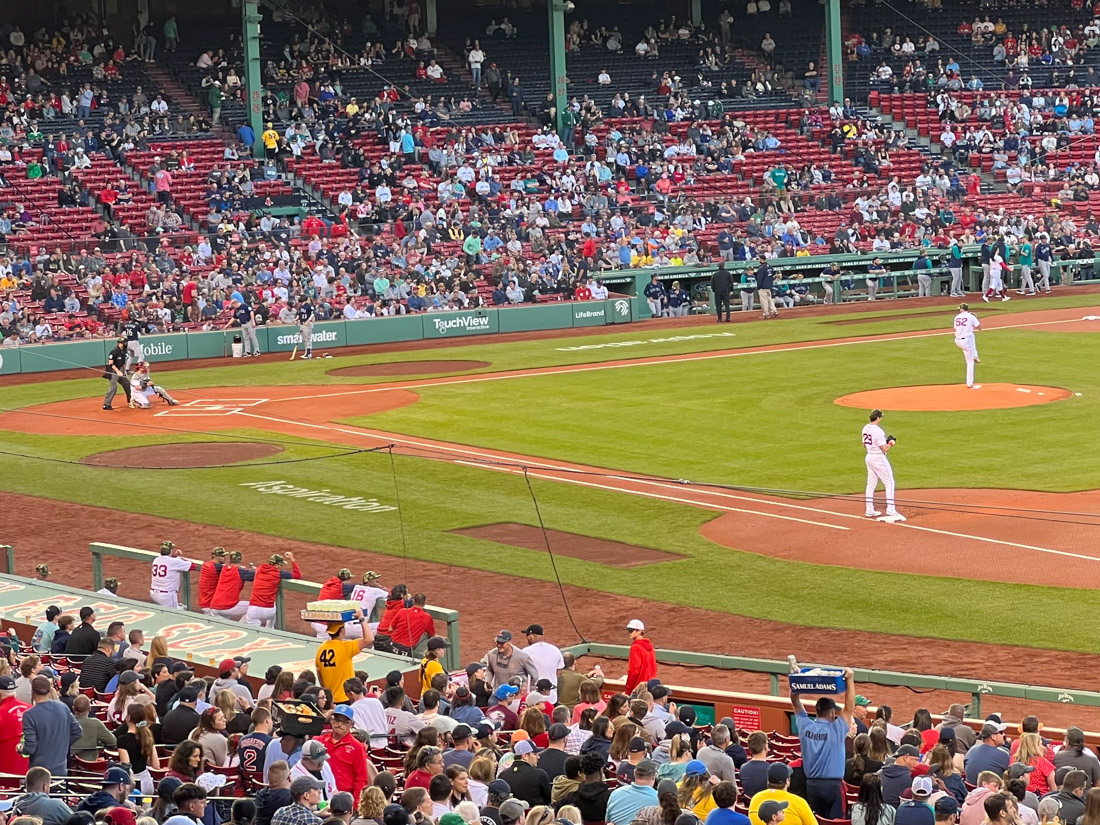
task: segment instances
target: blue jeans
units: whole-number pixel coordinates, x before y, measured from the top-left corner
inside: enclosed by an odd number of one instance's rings
[[[473,84],[476,87],[480,88],[482,70],[480,65],[476,66],[472,66],[471,68]]]
[[[91,106],[79,105],[77,107],[77,113],[78,119],[84,120],[90,118]]]

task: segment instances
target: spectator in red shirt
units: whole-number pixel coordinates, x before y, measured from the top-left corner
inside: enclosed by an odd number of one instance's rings
[[[15,697],[15,683],[12,676],[0,676],[0,772],[7,774],[24,775],[29,769],[29,759],[21,754],[17,747],[23,735],[22,716],[30,706]]]
[[[404,607],[398,611],[393,620],[390,635],[392,641],[396,645],[409,650],[413,650],[422,638],[436,635],[433,618],[423,609],[428,599],[424,593],[418,593],[413,597],[411,606]]]
[[[351,734],[354,727],[354,713],[349,705],[341,704],[334,708],[330,721],[331,730],[318,738],[324,744],[329,756],[329,764],[333,772],[337,787],[342,791],[350,792],[357,800],[369,781],[366,746]]]
[[[633,690],[635,686],[657,676],[657,667],[654,646],[645,636],[645,625],[640,619],[634,619],[628,622],[627,629],[632,639],[628,663],[628,671],[624,692],[628,694]]]
[[[592,299],[592,293],[590,288],[585,283],[581,282],[576,287],[574,290],[574,299],[580,301],[587,301]]]

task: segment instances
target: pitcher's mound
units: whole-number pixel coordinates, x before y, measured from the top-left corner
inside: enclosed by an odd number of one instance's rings
[[[456,373],[485,368],[491,366],[490,362],[471,360],[420,360],[412,361],[357,365],[329,370],[328,375],[345,377],[409,377],[413,376]]]
[[[838,405],[867,409],[880,408],[887,411],[970,411],[1022,407],[1056,402],[1073,397],[1073,393],[1064,388],[1004,383],[980,384],[972,390],[963,384],[951,385],[930,385],[877,389],[842,396],[835,401]]]
[[[283,452],[284,448],[277,444],[258,442],[198,442],[154,445],[126,448],[93,454],[83,459],[82,463],[93,466],[144,469],[175,469],[224,466],[267,457]]]

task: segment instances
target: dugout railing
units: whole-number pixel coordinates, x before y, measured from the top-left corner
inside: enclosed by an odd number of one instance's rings
[[[89,543],[92,560],[92,582],[94,591],[102,588],[104,580],[104,560],[110,558],[141,562],[149,566],[160,554],[141,549],[100,542]],[[448,670],[458,670],[464,666],[459,653],[459,615],[457,611],[427,604],[424,609],[434,620],[445,623],[446,631],[443,635],[450,645],[445,652],[443,663]],[[283,579],[276,600],[275,628],[286,630],[286,616],[285,593],[290,591],[303,593],[307,596],[319,596],[322,584],[302,579]],[[193,591],[190,575],[182,575],[179,597],[181,605],[188,610],[194,610]],[[379,616],[384,606],[384,600],[380,598],[373,611]],[[193,564],[200,565],[201,561],[192,559]],[[9,547],[8,558],[13,560]]]

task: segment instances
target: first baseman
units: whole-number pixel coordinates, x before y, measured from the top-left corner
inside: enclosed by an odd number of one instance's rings
[[[959,313],[954,317],[953,327],[955,343],[963,352],[966,363],[966,387],[971,388],[980,388],[981,385],[974,385],[974,363],[981,363],[977,353],[975,334],[981,325],[979,319],[969,311],[968,303],[961,303],[959,307]]]
[[[864,426],[861,434],[862,442],[866,450],[867,483],[865,497],[866,502],[865,515],[869,518],[876,518],[882,514],[874,509],[874,495],[880,480],[884,486],[887,510],[883,521],[895,522],[907,520],[895,509],[895,484],[892,468],[886,454],[896,443],[895,437],[886,435],[879,423],[884,415],[881,410],[875,409],[869,414],[870,423]]]

